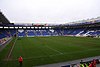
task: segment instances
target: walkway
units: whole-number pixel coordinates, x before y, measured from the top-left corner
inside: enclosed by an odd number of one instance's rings
[[[100,56],[94,56],[96,57],[85,58],[72,61],[64,62],[51,64],[44,65],[38,66],[34,66],[37,67],[59,67],[67,65],[75,64],[79,64],[82,59],[84,61],[82,62],[90,61],[94,59],[99,59],[100,62]],[[100,67],[100,64],[97,64],[97,67]]]

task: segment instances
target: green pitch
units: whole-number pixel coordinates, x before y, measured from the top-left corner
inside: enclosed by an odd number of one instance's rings
[[[54,37],[28,37],[18,38],[17,41],[14,37],[13,39],[6,47],[6,48],[2,49],[4,50],[0,52],[0,67],[19,67],[19,65],[18,60],[17,60],[19,56],[22,56],[24,61],[23,62],[23,67],[30,67],[40,65],[53,63],[69,61],[69,60],[73,60],[83,58],[89,57],[96,56],[100,55],[100,39],[98,38],[77,37],[67,37],[61,36],[58,36]],[[9,55],[12,45],[15,42],[13,49],[9,58],[5,57]],[[7,59],[9,60],[6,60]]]

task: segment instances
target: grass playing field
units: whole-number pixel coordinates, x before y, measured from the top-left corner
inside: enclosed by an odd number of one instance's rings
[[[28,37],[16,38],[18,39],[14,38],[13,39],[0,53],[0,67],[19,67],[19,65],[18,60],[17,60],[19,56],[22,56],[24,61],[23,62],[23,67],[32,67],[38,65],[48,64],[53,63],[62,62],[72,60],[83,58],[89,57],[96,56],[100,55],[100,39],[98,38],[77,37],[71,37],[57,36],[53,37],[53,36],[51,37]]]

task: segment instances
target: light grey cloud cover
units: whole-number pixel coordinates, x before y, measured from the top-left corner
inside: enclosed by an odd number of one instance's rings
[[[72,21],[80,20],[90,18],[94,18],[100,16],[100,0],[0,0],[0,8],[1,10],[11,22],[18,22],[16,23],[21,22],[27,23],[30,22],[37,22],[52,23],[66,23]]]

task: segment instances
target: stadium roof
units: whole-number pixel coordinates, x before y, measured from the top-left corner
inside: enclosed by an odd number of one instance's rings
[[[9,24],[10,22],[4,15],[0,10],[0,24]]]

